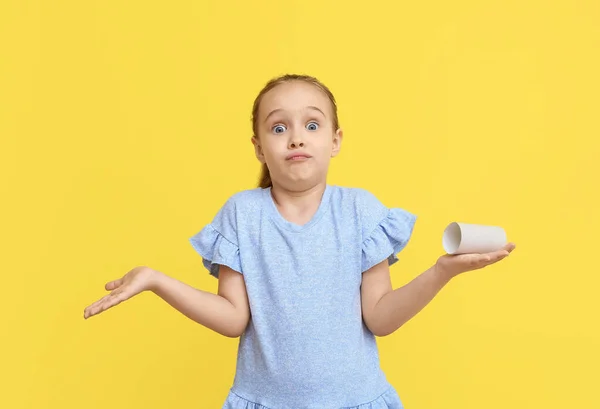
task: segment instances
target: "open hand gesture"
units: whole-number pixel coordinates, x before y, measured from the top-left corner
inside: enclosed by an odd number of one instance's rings
[[[480,269],[492,264],[496,263],[509,255],[516,247],[514,243],[508,243],[500,250],[492,252],[479,254],[479,253],[458,254],[454,255],[447,254],[440,257],[436,263],[436,269],[446,277],[450,279],[460,274],[468,271]]]
[[[137,267],[125,274],[122,278],[109,282],[105,285],[105,289],[112,292],[85,308],[84,313],[85,320],[91,316],[96,315],[144,291],[149,290],[152,286],[157,272],[148,267]]]

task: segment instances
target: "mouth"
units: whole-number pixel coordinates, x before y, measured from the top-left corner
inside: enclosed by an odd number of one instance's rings
[[[286,160],[295,161],[305,160],[310,158],[311,156],[307,154],[303,154],[299,153],[297,154],[292,154],[287,156],[286,159]]]

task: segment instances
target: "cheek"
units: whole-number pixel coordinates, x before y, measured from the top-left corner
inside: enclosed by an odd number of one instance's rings
[[[318,145],[321,151],[322,150],[331,150],[333,147],[333,138],[329,135],[321,135],[323,136],[318,139]]]
[[[286,148],[285,141],[281,138],[265,138],[262,146],[263,152],[266,156],[269,155],[280,152]]]

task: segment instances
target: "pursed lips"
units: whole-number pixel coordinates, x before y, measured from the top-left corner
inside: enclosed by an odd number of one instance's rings
[[[310,158],[310,155],[306,154],[298,153],[300,154],[294,154],[290,155],[285,159],[290,160],[301,160]]]

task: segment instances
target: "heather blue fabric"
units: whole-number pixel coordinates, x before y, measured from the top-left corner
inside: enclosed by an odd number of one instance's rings
[[[399,208],[387,208],[374,195],[363,189],[327,185],[317,211],[308,223],[299,225],[287,221],[279,212],[271,195],[271,188],[240,191],[229,198],[210,223],[189,240],[203,260],[203,264],[213,276],[218,277],[219,264],[226,265],[244,276],[251,312],[251,319],[239,342],[235,379],[222,408],[231,409],[402,409],[401,400],[381,369],[375,337],[364,324],[361,313],[360,285],[363,271],[387,259],[391,265],[398,260],[397,255],[406,245],[412,233],[417,216]]]

